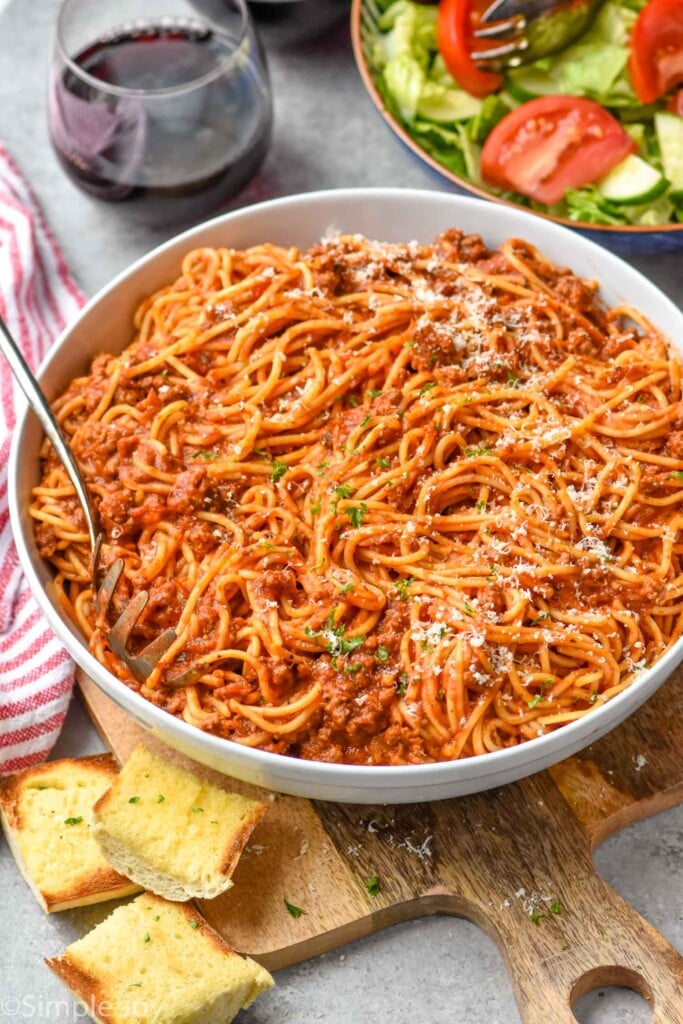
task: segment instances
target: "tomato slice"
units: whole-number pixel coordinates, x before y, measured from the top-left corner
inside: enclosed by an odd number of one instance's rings
[[[490,0],[440,0],[437,25],[437,41],[439,50],[450,73],[460,86],[472,95],[478,97],[483,97],[501,88],[503,81],[502,75],[481,70],[470,55],[476,49],[477,41],[474,35],[474,26],[480,15],[490,4]]]
[[[683,0],[651,0],[640,13],[631,34],[629,69],[635,91],[642,103],[654,102],[677,84],[683,82]]]
[[[580,187],[599,179],[637,147],[633,141],[609,112],[593,101],[583,98],[559,95],[534,99],[518,107],[497,124],[487,138],[482,151],[481,168],[483,178],[491,184],[513,190],[544,204],[559,203],[567,189]]]

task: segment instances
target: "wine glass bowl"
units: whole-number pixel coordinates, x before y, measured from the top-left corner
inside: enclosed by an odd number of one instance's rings
[[[192,4],[181,0],[163,0],[164,15],[159,15],[158,0],[117,0],[116,5],[96,4],[89,0],[64,0],[58,19],[49,95],[50,138],[63,169],[82,190],[102,200],[119,203],[142,219],[156,223],[196,220],[216,210],[253,176],[265,156],[270,138],[272,108],[266,63],[244,0],[224,0],[219,4]]]

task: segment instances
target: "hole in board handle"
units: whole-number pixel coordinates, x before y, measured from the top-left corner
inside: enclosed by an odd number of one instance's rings
[[[591,970],[582,975],[575,983],[570,994],[570,1004],[577,1024],[608,1024],[613,1020],[627,1020],[636,1024],[648,1024],[652,1017],[653,1003],[654,998],[651,986],[640,970],[619,965],[605,965]],[[606,995],[608,999],[598,1008],[597,999],[585,998],[591,993],[600,997]],[[626,1018],[622,1016],[624,1010],[634,1012]],[[628,993],[619,990],[628,989]],[[624,1005],[625,1000],[629,1008]]]

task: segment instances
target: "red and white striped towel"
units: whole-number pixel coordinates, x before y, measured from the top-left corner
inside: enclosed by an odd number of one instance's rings
[[[29,767],[45,759],[54,744],[64,721],[73,684],[73,663],[42,616],[22,574],[10,530],[7,497],[7,468],[11,435],[14,427],[17,392],[9,369],[0,355],[0,774]],[[30,366],[35,370],[56,337],[82,306],[84,299],[70,275],[62,255],[47,226],[37,201],[4,148],[0,145],[0,313],[17,340]]]

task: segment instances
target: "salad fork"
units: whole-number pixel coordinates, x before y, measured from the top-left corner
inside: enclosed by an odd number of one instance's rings
[[[89,494],[87,486],[74,456],[63,436],[48,402],[7,326],[0,316],[0,350],[45,432],[69,478],[84,515],[92,552],[93,584],[98,615],[105,621],[124,567],[123,559],[117,559],[104,575],[101,559],[102,530],[98,514]],[[107,626],[107,636],[113,651],[139,682],[145,682],[161,657],[176,638],[175,629],[167,629],[136,654],[129,652],[128,645],[132,632],[149,599],[148,591],[139,591],[122,612],[112,626]],[[172,681],[174,685],[184,684],[202,672],[190,669]]]
[[[603,0],[570,0],[569,4],[564,0],[493,0],[482,14],[474,33],[475,38],[493,42],[492,46],[483,49],[477,48],[470,53],[472,58],[481,69],[495,71],[529,62],[563,49],[583,32],[590,22]]]

